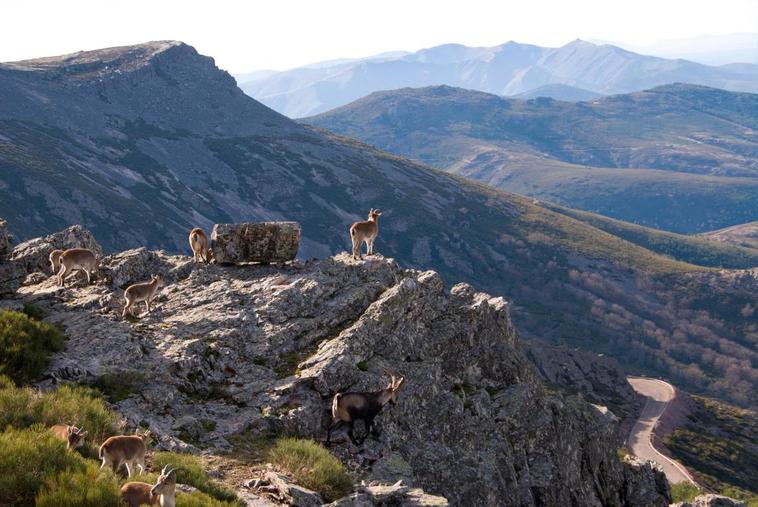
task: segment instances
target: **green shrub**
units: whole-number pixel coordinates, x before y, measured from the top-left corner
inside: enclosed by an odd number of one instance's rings
[[[352,478],[341,462],[322,447],[311,440],[292,438],[280,438],[270,452],[269,460],[291,475],[297,484],[320,493],[325,501],[330,502],[348,494],[352,489]]]
[[[30,382],[39,377],[49,363],[50,353],[62,350],[64,345],[64,335],[59,329],[46,323],[35,320],[23,313],[5,310],[1,310],[0,315],[0,374],[9,376],[17,382],[21,384]]]
[[[199,491],[196,491],[190,494],[177,493],[176,498],[176,507],[229,507],[233,506],[235,507],[239,505],[239,503],[235,501],[225,501],[219,500]]]
[[[87,465],[81,456],[66,449],[64,442],[56,438],[42,426],[37,425],[31,428],[19,430],[11,428],[0,434],[0,505],[15,505],[19,506],[34,505],[35,496],[47,479],[64,471],[83,472]]]
[[[680,482],[682,483],[671,484],[671,503],[683,502],[687,502],[693,499],[702,493],[698,487],[688,482]]]
[[[177,477],[177,482],[190,485],[207,494],[219,500],[236,500],[236,494],[210,478],[205,471],[203,461],[198,457],[188,454],[165,452],[156,452],[152,459],[153,469],[157,471],[162,469],[166,465],[176,469]]]
[[[35,507],[118,507],[120,499],[119,485],[114,475],[109,471],[101,471],[97,465],[90,461],[84,470],[70,470],[64,471],[53,477],[48,479],[43,487],[37,495]]]
[[[55,424],[76,424],[89,432],[86,442],[88,454],[91,454],[105,438],[116,433],[117,417],[92,390],[77,386],[62,386],[50,392],[38,392],[29,388],[18,388],[6,377],[0,377],[0,428],[11,426],[18,428],[25,428],[37,423],[49,427]]]

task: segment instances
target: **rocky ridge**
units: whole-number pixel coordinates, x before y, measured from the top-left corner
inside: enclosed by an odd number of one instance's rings
[[[336,391],[374,389],[384,384],[386,368],[407,378],[398,406],[380,416],[381,436],[357,449],[340,433],[332,450],[360,479],[385,484],[404,483],[444,497],[454,505],[667,505],[668,486],[656,465],[617,458],[616,419],[607,409],[588,403],[581,394],[568,394],[546,387],[527,358],[509,318],[509,303],[460,283],[446,291],[437,272],[402,269],[394,260],[377,256],[356,262],[345,253],[324,260],[278,266],[250,265],[194,265],[188,257],[137,249],[104,257],[97,283],[87,287],[72,278],[67,287],[59,289],[51,278],[35,270],[4,307],[32,304],[42,311],[46,321],[62,325],[69,337],[65,351],[56,356],[49,371],[81,371],[80,382],[113,374],[132,386],[131,394],[113,404],[130,425],[146,424],[158,434],[160,447],[216,453],[231,449],[234,434],[296,434],[317,439],[324,438],[331,397]],[[139,319],[121,320],[122,286],[161,273],[167,282],[153,312]],[[366,505],[359,493],[354,502],[338,505]]]

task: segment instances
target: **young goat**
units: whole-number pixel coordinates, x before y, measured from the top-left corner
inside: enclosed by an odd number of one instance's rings
[[[210,252],[208,248],[208,240],[206,235],[201,228],[193,228],[189,235],[189,241],[194,257],[194,262],[203,262],[209,263],[211,259]]]
[[[82,446],[88,433],[81,428],[77,428],[76,426],[71,426],[63,424],[57,424],[50,428],[54,435],[67,443],[67,448],[72,450]]]
[[[399,392],[404,382],[404,377],[397,378],[391,374],[391,383],[384,389],[373,392],[352,392],[335,394],[332,404],[332,421],[328,430],[326,444],[329,445],[332,430],[341,423],[349,424],[348,436],[355,445],[361,445],[370,434],[376,436],[376,428],[374,424],[374,419],[388,402],[393,406],[397,403]],[[364,420],[366,434],[359,443],[353,434],[354,424],[358,420]]]
[[[50,261],[54,268],[58,265],[60,266],[57,273],[58,285],[62,287],[66,276],[76,270],[80,270],[85,272],[87,277],[87,283],[91,284],[91,275],[97,270],[98,264],[98,260],[96,254],[90,250],[82,248],[73,248],[64,251],[58,256],[54,250],[50,255]],[[53,260],[57,257],[57,261]]]
[[[166,465],[161,472],[156,484],[152,485],[142,482],[127,482],[121,489],[121,495],[126,504],[130,507],[138,507],[145,504],[150,505],[159,505],[162,507],[175,507],[175,501],[176,475],[174,469],[168,470],[169,465]]]
[[[100,446],[98,456],[102,460],[101,469],[107,465],[110,464],[114,473],[118,471],[122,464],[126,466],[128,478],[132,476],[135,466],[139,467],[142,473],[144,470],[144,462],[146,451],[146,441],[151,435],[149,431],[141,434],[116,436],[110,437]]]
[[[126,303],[122,313],[122,318],[126,318],[127,312],[132,312],[131,308],[135,304],[141,302],[145,302],[148,314],[151,310],[150,305],[159,287],[163,286],[163,281],[158,275],[153,275],[150,282],[134,284],[128,287],[125,292],[124,296]]]
[[[368,220],[354,223],[350,228],[350,232],[352,243],[352,255],[354,259],[362,259],[361,248],[362,243],[365,241],[367,245],[367,255],[373,255],[373,245],[378,233],[378,218],[382,213],[372,208],[368,215]]]

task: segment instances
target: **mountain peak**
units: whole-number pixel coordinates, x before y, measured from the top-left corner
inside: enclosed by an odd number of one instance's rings
[[[104,71],[120,73],[132,71],[145,66],[157,56],[174,48],[184,48],[196,53],[193,48],[180,41],[165,40],[163,41],[153,41],[134,45],[114,47],[40,58],[10,62],[0,64],[0,68],[32,72],[61,72],[74,75],[89,74],[93,72]]]

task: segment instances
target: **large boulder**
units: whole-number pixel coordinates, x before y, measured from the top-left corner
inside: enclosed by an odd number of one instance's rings
[[[48,259],[50,252],[56,249],[85,248],[92,250],[97,255],[102,255],[102,249],[95,239],[91,232],[78,225],[73,225],[59,232],[42,237],[32,239],[19,244],[13,250],[11,256],[12,261],[22,266],[28,273],[40,271],[49,272],[50,268]]]
[[[445,507],[449,505],[448,501],[443,497],[428,494],[419,488],[410,488],[399,481],[392,485],[379,484],[362,487],[359,491],[329,504],[329,507],[364,507],[387,506],[410,507]]]
[[[249,222],[251,223],[215,224],[211,236],[211,247],[214,259],[219,263],[232,263],[255,262],[267,263],[291,261],[296,257],[299,245],[301,231],[300,224],[296,222]]]

